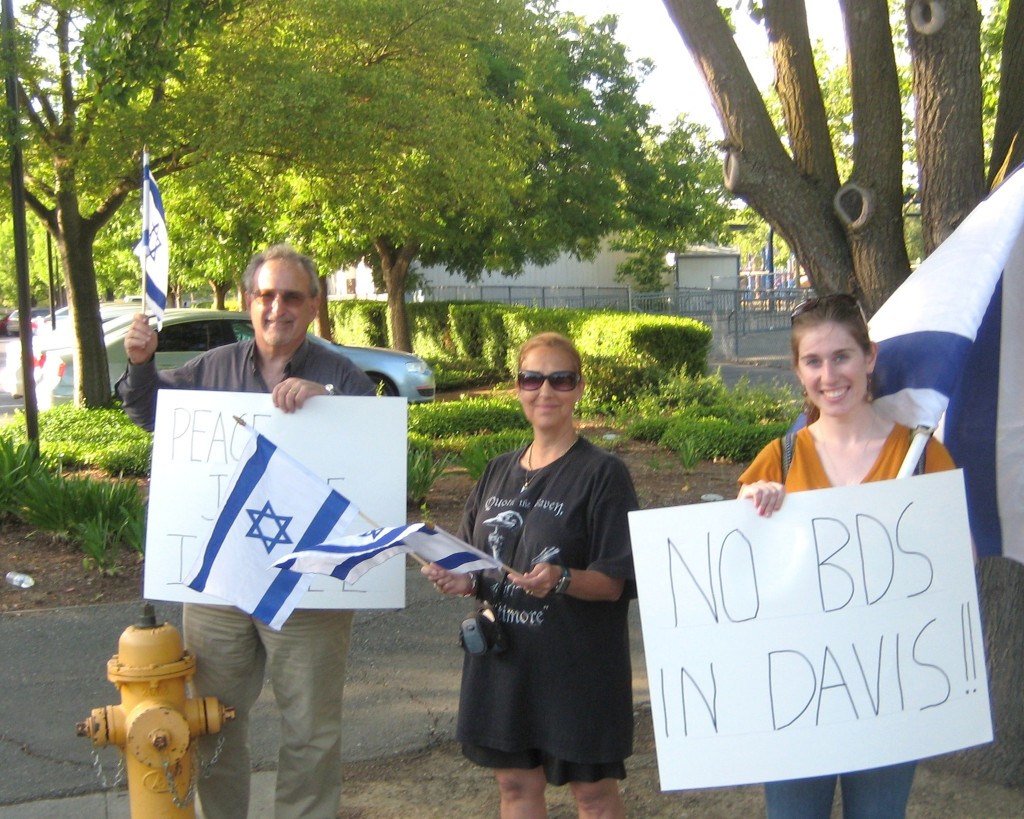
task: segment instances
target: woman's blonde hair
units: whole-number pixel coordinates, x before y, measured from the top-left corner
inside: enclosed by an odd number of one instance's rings
[[[517,368],[521,370],[523,361],[528,353],[539,347],[546,347],[560,350],[568,354],[573,359],[575,371],[582,376],[582,362],[581,357],[577,349],[570,339],[560,333],[548,331],[537,334],[525,341],[520,349],[517,361]]]

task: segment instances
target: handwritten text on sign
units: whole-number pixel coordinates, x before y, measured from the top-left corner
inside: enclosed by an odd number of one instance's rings
[[[161,390],[158,397],[146,538],[145,593],[149,599],[225,604],[221,599],[191,590],[181,582],[205,545],[241,453],[250,436],[233,419],[238,416],[353,502],[364,514],[349,527],[352,534],[381,525],[404,525],[406,513],[406,451],[407,403],[402,399],[367,397],[319,397],[309,400],[298,412],[287,414],[273,406],[270,394],[179,390]],[[404,563],[394,559],[374,568],[353,585],[330,577],[315,577],[300,606],[304,608],[398,608],[404,606]]]
[[[631,512],[630,524],[662,788],[668,790],[738,784],[856,770],[930,756],[990,741],[992,733],[975,579],[961,472],[956,471],[856,486],[787,495],[783,509],[768,520],[758,516],[748,500]]]

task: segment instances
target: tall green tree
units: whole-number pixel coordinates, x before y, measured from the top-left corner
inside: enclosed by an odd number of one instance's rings
[[[181,58],[207,26],[220,25],[233,9],[231,0],[184,0],[172,4],[144,1],[128,4],[113,0],[62,2],[36,0],[24,6],[19,25],[19,94],[24,123],[25,184],[27,205],[55,239],[74,316],[80,366],[76,367],[79,395],[90,405],[105,405],[111,400],[105,352],[100,331],[94,245],[97,235],[139,184],[141,147],[148,140],[157,147],[152,163],[157,177],[185,166],[194,148],[178,127],[191,103],[187,95],[172,93],[180,78]],[[169,111],[178,111],[176,123]]]
[[[222,167],[215,171],[193,170],[168,182],[163,192],[169,212],[177,202],[191,223],[170,233],[196,247],[180,248],[179,271],[191,277],[229,255],[246,256],[257,234],[290,239],[315,253],[325,270],[366,257],[373,260],[387,287],[392,345],[409,349],[404,290],[412,262],[441,263],[472,278],[489,269],[515,275],[527,261],[547,261],[565,249],[586,256],[596,251],[601,237],[618,225],[626,176],[644,161],[640,138],[648,112],[635,101],[637,73],[614,38],[610,19],[592,27],[575,17],[560,17],[550,2],[398,0],[311,0],[302,4],[257,0],[180,60],[193,104],[173,120],[191,139],[193,165],[200,153]]]
[[[624,208],[626,217],[622,228],[615,236],[611,247],[631,252],[631,257],[617,267],[617,278],[632,282],[640,290],[661,290],[669,269],[666,260],[667,253],[683,253],[689,245],[727,241],[732,238],[728,224],[736,217],[731,200],[722,183],[719,150],[706,128],[679,118],[664,135],[656,128],[646,136],[644,148],[647,161],[629,183]]]
[[[488,269],[514,275],[529,261],[547,262],[566,250],[584,256],[595,253],[601,238],[619,225],[626,177],[644,160],[640,138],[649,112],[634,99],[638,78],[621,45],[615,42],[610,19],[589,27],[580,18],[559,16],[551,3],[463,2],[445,4],[408,0],[375,4],[374,15],[356,15],[339,23],[328,46],[335,58],[352,60],[345,69],[353,104],[346,112],[348,127],[318,153],[318,163],[292,168],[310,184],[302,198],[323,202],[322,226],[334,236],[315,241],[341,250],[330,257],[334,263],[371,259],[387,289],[391,343],[398,349],[410,349],[404,298],[412,263],[440,264],[473,280]],[[311,33],[321,21],[308,20]]]

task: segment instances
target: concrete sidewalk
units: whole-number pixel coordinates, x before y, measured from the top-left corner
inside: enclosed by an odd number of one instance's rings
[[[100,780],[96,757],[107,783],[115,779],[119,754],[113,748],[95,751],[90,740],[75,736],[75,724],[87,718],[93,708],[118,703],[118,692],[106,678],[106,662],[116,651],[120,633],[139,618],[140,604],[111,604],[0,615],[0,688],[4,693],[4,707],[0,714],[0,815],[6,819],[80,819],[84,817],[129,817],[128,799],[123,786],[113,791]],[[457,625],[469,609],[466,600],[438,595],[412,566],[406,576],[406,608],[396,611],[366,611],[357,613],[349,659],[344,708],[344,760],[352,762],[416,751],[453,737],[463,654],[456,644]],[[272,816],[278,734],[276,710],[269,691],[265,690],[252,716],[254,778],[250,816]],[[635,603],[631,610],[635,702],[649,702],[638,612]],[[157,619],[180,626],[180,606],[158,602]],[[17,594],[17,590],[3,587],[1,594]]]

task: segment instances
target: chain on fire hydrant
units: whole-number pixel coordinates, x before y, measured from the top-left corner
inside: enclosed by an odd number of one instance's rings
[[[118,651],[107,663],[107,676],[121,693],[121,704],[92,709],[90,718],[76,725],[76,735],[91,738],[95,746],[117,745],[124,753],[131,814],[138,819],[161,819],[165,817],[195,817],[193,801],[198,772],[196,737],[219,732],[226,721],[235,718],[234,709],[222,705],[215,697],[187,698],[186,686],[194,674],[196,659],[184,650],[179,630],[168,623],[157,625],[153,605],[146,603],[139,624],[128,627],[119,638]]]

